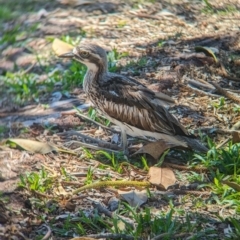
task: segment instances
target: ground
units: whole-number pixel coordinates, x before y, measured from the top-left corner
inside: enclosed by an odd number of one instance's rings
[[[10,0],[1,2],[0,15],[0,202],[0,239],[70,239],[77,236],[90,236],[94,238],[111,239],[240,239],[239,211],[240,173],[239,117],[240,107],[239,87],[240,77],[240,36],[239,32],[240,4],[238,0],[215,1],[199,0],[146,1],[140,0],[130,1],[86,1],[82,0],[36,1],[23,1]],[[108,53],[110,71],[117,72],[134,78],[156,92],[163,92],[176,100],[176,104],[169,109],[188,130],[196,135],[209,150],[206,154],[176,148],[164,153],[160,160],[152,159],[155,152],[136,154],[126,158],[116,144],[120,141],[119,132],[103,117],[98,115],[82,91],[82,82],[86,68],[77,63],[58,58],[52,48],[52,42],[57,38],[74,46],[82,42],[92,42],[101,45]],[[151,167],[160,161],[162,183],[143,186],[148,183]],[[129,137],[130,154],[141,150],[143,142]],[[166,187],[163,182],[170,176],[174,183]],[[76,189],[94,183],[86,189]],[[117,185],[118,180],[129,181]],[[22,139],[36,142],[23,142]]]

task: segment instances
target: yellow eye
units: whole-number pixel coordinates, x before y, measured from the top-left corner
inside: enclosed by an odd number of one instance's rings
[[[81,57],[84,57],[85,58],[89,56],[89,52],[85,51],[81,51],[80,53]]]

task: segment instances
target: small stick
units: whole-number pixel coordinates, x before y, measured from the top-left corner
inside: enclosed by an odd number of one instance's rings
[[[234,77],[227,75],[223,77],[227,78],[229,80],[233,81],[240,82],[240,78]]]
[[[232,137],[230,137],[228,138],[221,143],[216,146],[216,149],[218,149],[222,147],[232,139]]]
[[[91,144],[84,143],[79,141],[70,141],[70,145],[74,143],[76,143],[82,146],[83,147],[90,148],[88,149],[100,150],[107,151],[115,153],[119,153],[119,151],[117,151],[110,149],[99,147],[95,145]],[[78,148],[74,150],[75,152],[80,149]]]
[[[222,134],[230,134],[236,131],[237,130],[231,129],[223,129],[212,127],[203,127],[205,128],[200,128],[193,130],[194,133],[198,133],[200,131],[207,132],[211,131],[216,132]]]
[[[99,239],[116,239],[131,240],[142,240],[142,238],[135,238],[134,236],[125,234],[121,234],[105,233],[98,233],[100,234],[95,234],[87,235],[88,238]]]
[[[202,94],[212,97],[219,98],[219,95],[214,94],[200,90],[190,86],[191,85],[186,85],[185,87],[189,88],[194,91],[200,94]]]
[[[82,118],[91,122],[103,128],[112,132],[120,133],[120,131],[115,130],[106,126],[105,126],[102,124],[91,119],[83,114],[82,114],[79,112],[75,113]]]
[[[134,12],[131,11],[130,14],[140,18],[146,18],[159,20],[163,19],[161,17],[147,14],[142,13],[138,13]]]
[[[20,74],[23,75],[24,75],[31,71],[34,67],[35,67],[36,63],[34,63],[25,70]]]
[[[69,135],[75,135],[79,136],[85,140],[86,139],[87,139],[98,144],[99,147],[108,146],[109,146],[110,149],[116,150],[120,150],[122,149],[115,144],[112,144],[110,143],[99,139],[93,138],[89,136],[83,134],[78,131],[73,131],[72,130],[65,132],[56,134],[60,136]],[[81,143],[83,143],[82,141]]]
[[[240,103],[240,98],[233,94],[228,92],[221,87],[220,86],[220,85],[214,82],[211,82],[213,86],[217,89],[217,91],[223,95],[224,96],[238,103]]]
[[[43,226],[47,228],[47,232],[43,238],[41,239],[44,240],[48,240],[51,236],[51,232],[52,234],[51,228],[45,224]]]
[[[207,84],[200,82],[196,81],[196,80],[191,79],[187,81],[189,85],[190,84],[200,88],[206,88],[212,90],[216,89],[212,86],[212,85],[207,83]]]

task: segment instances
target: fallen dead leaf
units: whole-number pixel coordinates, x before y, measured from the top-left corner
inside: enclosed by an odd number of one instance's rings
[[[64,42],[57,38],[55,38],[52,44],[52,48],[56,55],[58,56],[62,54],[66,53],[72,50],[73,48],[73,46],[69,44]]]
[[[226,181],[228,180],[223,180],[222,183],[223,183],[234,189],[235,191],[240,192],[240,185],[234,182]]]
[[[182,146],[182,144],[180,142],[179,145],[176,141],[176,143],[169,143],[165,141],[161,140],[157,140],[159,141],[149,143],[140,148],[138,151],[133,154],[133,155],[141,153],[146,153],[150,155],[155,159],[159,159],[159,158],[163,153],[166,150],[172,147]]]
[[[218,63],[218,60],[216,56],[215,55],[214,51],[213,51],[214,49],[212,48],[200,46],[196,46],[195,49],[196,52],[203,52],[208,56],[213,57],[216,63]],[[217,52],[216,50],[215,52]]]
[[[149,177],[150,175],[149,182],[152,184],[163,188],[166,189],[170,186],[174,184],[175,184],[176,180],[175,176],[172,170],[168,168],[164,168],[152,167],[149,170]]]
[[[233,132],[232,133],[232,140],[233,144],[238,143],[240,142],[240,132],[235,131]]]
[[[17,139],[8,139],[7,143],[12,143],[17,145],[18,146],[31,153],[35,153],[46,154],[54,151],[58,151],[58,148],[54,146],[49,143],[45,142],[45,143],[32,140],[24,139],[19,139],[15,138]]]
[[[140,206],[146,202],[148,198],[147,195],[147,191],[145,190],[141,191],[133,190],[127,192],[119,190],[118,189],[118,194],[120,195],[122,199],[126,201],[133,207],[135,207]]]

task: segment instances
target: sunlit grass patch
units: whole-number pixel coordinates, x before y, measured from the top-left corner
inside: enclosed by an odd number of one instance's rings
[[[203,155],[196,154],[192,164],[200,164],[209,169],[209,178],[211,181],[210,183],[202,184],[201,187],[210,187],[211,191],[216,195],[212,198],[219,204],[222,205],[226,204],[234,208],[238,213],[240,210],[240,203],[239,199],[240,195],[240,143],[232,144],[230,141],[227,147],[219,149],[217,149],[214,143],[209,139],[209,144],[211,147],[207,154]]]

